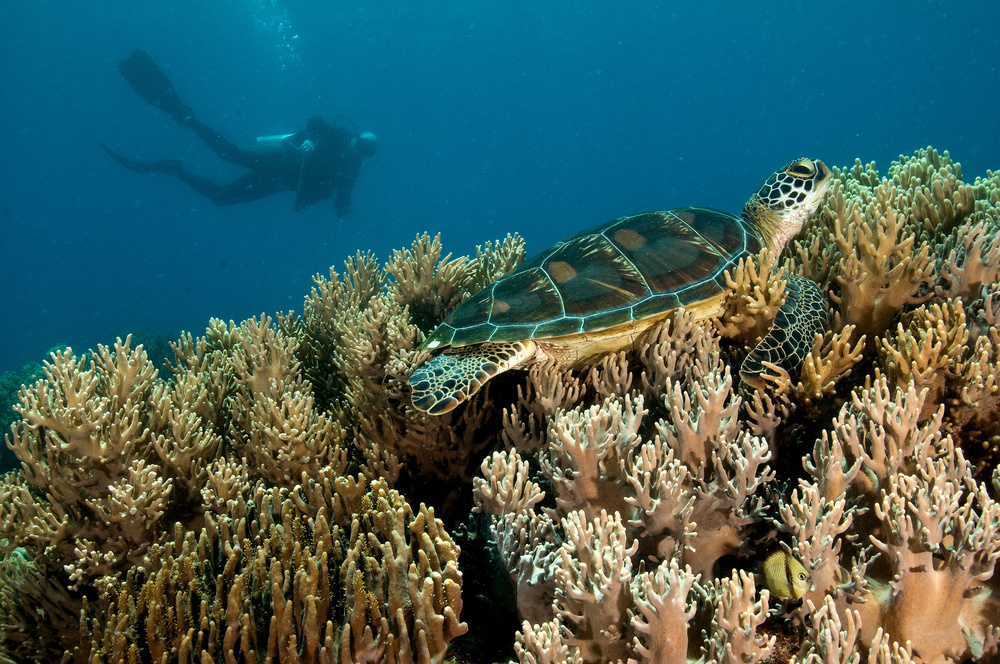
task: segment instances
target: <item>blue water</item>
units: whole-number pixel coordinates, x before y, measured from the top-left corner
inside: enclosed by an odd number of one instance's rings
[[[632,212],[701,203],[735,211],[771,171],[802,154],[836,165],[875,160],[883,171],[894,157],[931,144],[962,161],[966,180],[1000,166],[999,4],[992,2],[701,3],[474,0],[321,2],[314,0],[29,1],[0,8],[0,151],[3,188],[0,302],[0,372],[40,358],[56,343],[82,350],[133,330],[172,334],[184,328],[200,335],[211,316],[238,321],[260,313],[300,309],[313,277],[361,249],[386,258],[421,232],[441,233],[446,249],[459,254],[516,230],[534,253],[575,230]],[[116,63],[136,47],[148,50],[203,121],[240,143],[301,128],[307,115],[347,116],[379,135],[380,153],[365,166],[352,198],[357,215],[338,223],[328,202],[295,214],[290,193],[238,207],[217,208],[174,179],[125,171],[96,148],[100,140],[137,159],[182,158],[190,170],[224,181],[243,172],[221,162],[189,132],[143,102],[120,78]]]

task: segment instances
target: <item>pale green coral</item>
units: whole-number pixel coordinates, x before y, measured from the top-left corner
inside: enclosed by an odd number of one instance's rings
[[[953,662],[995,659],[1000,635],[995,569],[1000,553],[1000,390],[996,379],[1000,357],[1000,177],[993,173],[968,185],[950,155],[928,148],[892,164],[883,177],[872,163],[837,170],[820,214],[785,253],[733,272],[727,319],[698,323],[682,311],[636,344],[577,373],[550,363],[500,377],[465,406],[438,418],[410,407],[405,378],[422,357],[419,344],[442,317],[525,256],[520,237],[487,244],[473,257],[450,258],[437,238],[424,234],[386,263],[362,253],[316,281],[301,313],[235,323],[212,320],[204,336],[182,335],[165,372],[127,340],[82,356],[68,350],[51,355],[43,377],[20,390],[20,414],[7,439],[24,468],[0,483],[0,661],[78,659],[264,661],[268,656],[303,661],[443,661],[467,628],[476,639],[495,631],[502,605],[462,592],[472,574],[504,582],[516,599],[518,632],[492,634],[503,647],[484,656],[470,645],[463,658],[552,663],[762,661],[770,654],[799,662]],[[834,308],[833,329],[820,339],[798,377],[775,370],[762,390],[735,384],[747,342],[769,327],[784,274],[807,275],[822,284]],[[756,589],[754,562],[782,544],[808,567],[814,584],[799,607]]]

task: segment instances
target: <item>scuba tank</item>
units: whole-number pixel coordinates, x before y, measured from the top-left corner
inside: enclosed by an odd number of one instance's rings
[[[256,139],[255,151],[264,152],[278,152],[282,149],[283,141],[295,133],[288,133],[286,134],[259,136]]]

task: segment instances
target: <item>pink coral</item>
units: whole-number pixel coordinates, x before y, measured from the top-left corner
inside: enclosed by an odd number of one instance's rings
[[[128,339],[83,355],[67,350],[50,356],[43,379],[21,390],[18,421],[6,439],[22,466],[0,482],[0,658],[6,661],[255,660],[441,662],[469,637],[500,631],[502,603],[467,592],[471,577],[492,578],[511,592],[511,632],[495,634],[506,650],[467,660],[516,657],[525,663],[772,661],[797,647],[796,662],[992,662],[1000,644],[997,561],[1000,556],[1000,389],[996,379],[1000,357],[1000,175],[966,183],[950,155],[929,148],[893,163],[884,178],[871,163],[838,170],[818,216],[780,257],[764,253],[732,271],[724,316],[700,323],[683,310],[625,350],[576,372],[552,362],[499,378],[468,404],[438,418],[410,407],[406,377],[423,356],[419,344],[444,316],[525,256],[520,237],[484,245],[474,257],[450,258],[437,238],[424,234],[386,263],[362,253],[316,280],[301,313],[229,323],[212,319],[203,337],[185,334],[174,344],[175,358],[161,371]],[[772,365],[759,385],[741,385],[735,372],[749,345],[767,329],[792,274],[817,280],[833,305],[832,329],[816,342],[798,376]],[[754,563],[779,546],[807,567],[813,581],[800,605],[764,590]]]

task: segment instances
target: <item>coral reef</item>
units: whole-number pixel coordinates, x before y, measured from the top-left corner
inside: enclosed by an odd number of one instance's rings
[[[30,362],[16,371],[4,371],[0,376],[0,431],[9,431],[11,426],[19,419],[19,415],[15,412],[14,407],[18,402],[18,397],[22,385],[34,382],[43,376],[42,365],[38,362]],[[16,458],[4,445],[0,450],[0,473],[4,473],[17,467]]]
[[[457,565],[458,549],[426,506],[415,514],[403,498],[380,481],[350,480],[326,471],[317,482],[304,477],[292,491],[266,487],[264,482],[237,498],[227,514],[216,520],[212,516],[199,536],[176,525],[172,540],[154,546],[140,575],[135,567],[97,619],[84,612],[84,624],[92,639],[75,653],[78,661],[118,662],[144,651],[153,662],[167,656],[188,662],[193,655],[223,661],[253,661],[264,654],[271,659],[314,662],[442,661],[448,643],[467,629],[457,618],[462,609],[461,578]],[[130,639],[125,628],[130,626],[138,636]]]
[[[218,657],[219,661],[279,654],[305,661],[373,661],[392,649],[396,661],[441,661],[449,641],[462,633],[458,548],[429,507],[414,508],[384,482],[345,441],[346,433],[335,413],[318,407],[297,355],[300,344],[264,317],[235,325],[213,320],[204,338],[185,335],[174,345],[175,362],[166,381],[130,339],[77,358],[70,349],[52,355],[44,366],[45,378],[21,389],[18,421],[7,440],[23,467],[0,484],[0,524],[6,556],[0,595],[0,652],[5,661],[57,661],[68,652],[78,661],[126,661]]]
[[[929,148],[893,163],[883,178],[872,163],[837,170],[820,212],[780,257],[765,252],[729,273],[725,313],[703,322],[683,310],[651,331],[634,352],[614,354],[581,372],[546,363],[503,375],[465,405],[436,417],[411,408],[406,378],[425,356],[419,344],[461,302],[524,259],[524,243],[516,236],[480,247],[475,257],[450,258],[436,237],[422,235],[386,263],[360,253],[316,280],[301,312],[228,323],[212,319],[203,337],[182,334],[161,368],[131,338],[85,353],[53,351],[38,377],[20,388],[7,443],[21,466],[0,480],[0,662],[441,662],[458,651],[463,661],[572,662],[996,662],[1000,645],[1000,502],[1000,174],[965,182],[950,155]],[[753,386],[733,372],[773,320],[793,274],[814,279],[829,297],[832,324],[796,376],[775,365]],[[758,565],[778,549],[802,563],[813,582],[801,600],[766,590]],[[492,651],[477,647],[483,634],[509,624]]]

